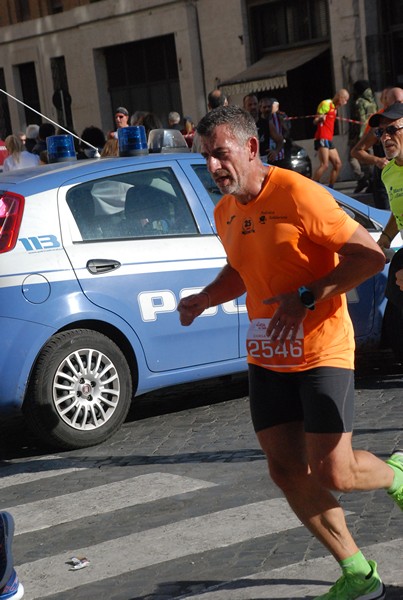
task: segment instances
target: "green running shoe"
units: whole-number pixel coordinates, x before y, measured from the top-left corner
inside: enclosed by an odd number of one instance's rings
[[[326,594],[316,597],[315,600],[384,600],[386,592],[385,587],[380,578],[377,572],[377,564],[373,561],[369,560],[368,562],[372,569],[370,574],[364,579],[354,574],[348,572],[342,575]]]
[[[399,451],[393,454],[385,463],[392,467],[395,472],[403,479],[403,452]],[[393,499],[402,511],[403,509],[403,484],[398,489],[393,492],[387,492]]]

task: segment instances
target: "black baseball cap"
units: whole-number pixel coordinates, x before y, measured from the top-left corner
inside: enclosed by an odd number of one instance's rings
[[[118,107],[115,112],[115,114],[120,113],[126,116],[129,116],[129,113],[127,109],[123,107]]]
[[[370,117],[368,122],[371,127],[378,127],[382,118],[386,118],[392,120],[403,118],[403,103],[396,102],[380,113],[376,113]]]

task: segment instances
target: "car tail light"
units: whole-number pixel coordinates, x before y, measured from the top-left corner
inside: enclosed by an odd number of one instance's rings
[[[0,192],[0,253],[4,253],[10,251],[15,247],[18,237],[23,213],[25,200],[23,196],[8,192],[4,193]]]

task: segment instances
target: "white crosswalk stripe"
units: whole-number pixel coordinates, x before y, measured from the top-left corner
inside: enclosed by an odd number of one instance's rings
[[[123,536],[121,527],[115,538],[79,547],[73,545],[62,552],[42,552],[41,558],[17,565],[18,573],[25,587],[25,600],[34,600],[67,593],[74,597],[82,586],[100,583],[145,569],[155,567],[164,563],[218,550],[299,528],[301,524],[282,497],[209,512],[204,510],[197,516],[177,520],[176,513],[170,518],[168,511],[164,525],[145,528]],[[99,526],[98,515],[114,515],[116,511],[133,509],[134,519],[139,506],[148,507],[151,513],[154,501],[185,500],[190,493],[191,502],[197,502],[198,495],[219,487],[218,483],[166,472],[152,472],[97,486],[89,476],[86,480],[94,486],[70,493],[71,485],[64,486],[68,493],[51,495],[41,500],[8,507],[16,522],[16,539],[37,532],[38,539],[59,525],[68,524],[71,531],[80,530],[81,523],[90,528],[89,516],[95,520],[94,530]],[[324,592],[338,576],[338,567],[332,557],[304,562],[284,568],[259,573],[205,590],[201,593],[171,597],[196,600],[246,600],[264,598],[298,598],[312,597]],[[68,476],[86,467],[71,468],[71,462],[65,461],[65,468],[52,470],[52,461],[48,464],[43,460],[38,472],[9,474],[1,480],[2,490],[39,481],[41,473],[46,480],[51,472],[64,483]],[[380,561],[382,567],[387,566],[381,550],[392,552],[395,557],[403,550],[403,540],[397,540],[391,544],[379,544],[370,549],[370,557]],[[85,556],[91,561],[88,567],[75,572],[71,571],[68,562],[72,556]],[[53,465],[59,468],[63,461],[59,461]],[[98,539],[96,530],[91,539]],[[270,585],[271,595],[266,594]],[[1,510],[7,510],[7,506],[1,506]]]
[[[68,591],[81,586],[195,554],[226,547],[241,542],[291,529],[301,525],[282,498],[278,498],[213,512],[151,528],[92,545],[80,547],[72,547],[67,551],[22,564],[18,564],[18,573],[24,584],[26,600],[41,598]],[[170,473],[153,472],[73,492],[51,496],[37,501],[1,508],[12,513],[16,523],[16,537],[47,530],[67,522],[72,530],[80,527],[80,520],[125,509],[142,505],[150,505],[150,512],[154,501],[172,498],[178,499],[218,485],[212,482]],[[6,465],[6,475],[0,480],[1,489],[5,490],[52,477],[60,477],[63,482],[72,474],[86,467],[73,468],[67,460],[64,469],[59,468],[63,461],[55,461],[50,457],[39,462],[29,461],[28,468],[31,472],[19,472],[12,474],[12,465]],[[87,556],[91,563],[87,568],[72,573],[67,562],[73,556]],[[67,484],[66,491],[71,489]]]
[[[13,507],[13,515],[16,522],[16,533],[19,534],[35,531],[90,516],[107,513],[126,507],[153,501],[175,495],[213,486],[214,484],[189,478],[161,473],[143,475],[120,482],[115,482],[78,492],[72,493]]]
[[[0,483],[0,490],[15,485],[23,485],[44,479],[67,475],[73,473],[82,472],[92,467],[91,462],[87,461],[85,467],[70,467],[63,468],[62,464],[70,465],[71,461],[64,459],[57,455],[41,456],[40,458],[28,459],[22,465],[23,471],[18,472],[18,466],[10,462],[2,464]],[[57,469],[53,466],[57,463]]]
[[[70,589],[72,585],[82,585],[99,581],[105,578],[117,576],[130,571],[154,565],[169,560],[234,544],[245,540],[259,537],[300,526],[299,522],[291,513],[284,499],[275,499],[217,512],[151,529],[92,546],[72,550],[72,555],[85,556],[91,560],[91,566],[76,573],[73,579],[66,563],[69,557],[65,554],[51,557],[20,566],[18,570],[23,581],[30,582],[27,586],[26,600],[46,596]]]

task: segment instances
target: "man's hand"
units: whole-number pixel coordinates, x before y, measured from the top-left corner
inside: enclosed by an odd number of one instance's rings
[[[389,158],[388,160],[386,157],[375,157],[374,162],[375,166],[379,168],[379,169],[383,169],[389,162]]]
[[[186,297],[182,298],[178,305],[177,309],[180,314],[180,321],[181,325],[186,326],[191,325],[194,320],[205,310],[209,307],[209,295],[205,292],[200,292],[200,293],[191,295]]]
[[[268,305],[278,303],[279,305],[271,320],[267,330],[267,336],[273,341],[278,341],[283,344],[290,334],[291,341],[295,341],[298,329],[308,312],[301,302],[298,292],[290,292],[292,293],[281,294],[277,296],[263,300],[263,303]]]

